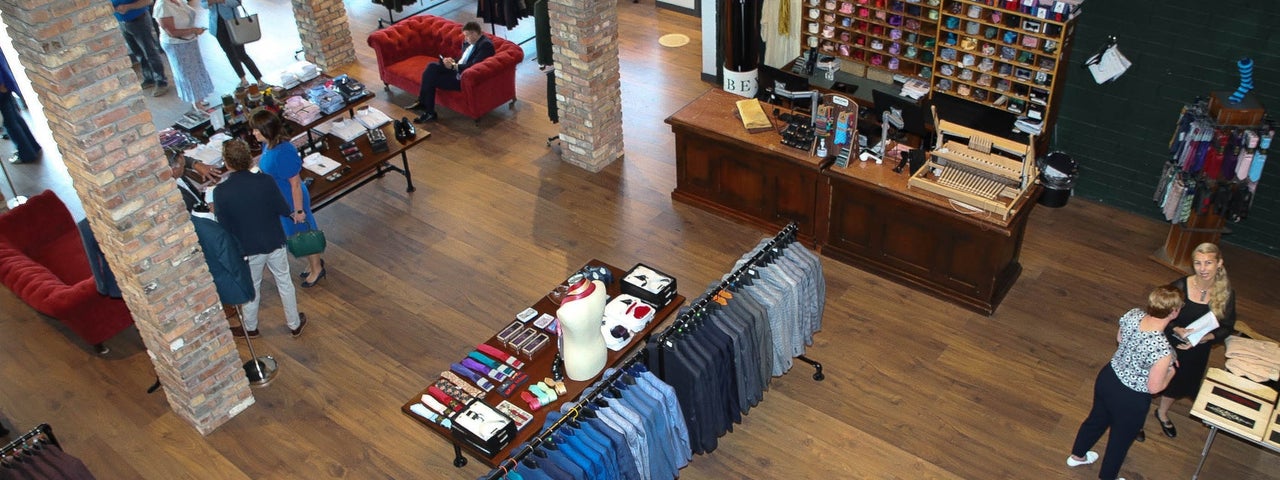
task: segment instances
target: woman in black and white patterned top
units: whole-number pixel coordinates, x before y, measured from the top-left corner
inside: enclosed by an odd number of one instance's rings
[[[1174,376],[1176,365],[1174,352],[1163,331],[1170,321],[1177,316],[1184,303],[1183,292],[1170,286],[1161,286],[1150,292],[1146,309],[1133,309],[1120,318],[1117,339],[1119,345],[1111,360],[1099,373],[1095,381],[1093,407],[1079,429],[1067,465],[1072,467],[1093,463],[1099,458],[1097,453],[1089,450],[1109,427],[1111,431],[1104,459],[1098,475],[1101,480],[1115,480],[1127,452],[1143,426],[1146,414],[1151,404],[1151,394],[1161,392]]]

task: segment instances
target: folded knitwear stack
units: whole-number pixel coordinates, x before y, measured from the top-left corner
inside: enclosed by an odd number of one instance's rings
[[[1250,339],[1232,335],[1225,340],[1226,348],[1226,368],[1233,373],[1257,382],[1273,381],[1280,380],[1280,344],[1273,342]]]

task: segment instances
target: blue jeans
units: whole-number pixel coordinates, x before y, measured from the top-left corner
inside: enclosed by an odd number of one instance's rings
[[[117,22],[131,55],[139,60],[143,77],[143,84],[149,84],[168,85],[165,71],[164,56],[161,52],[150,15],[142,15],[128,22]]]

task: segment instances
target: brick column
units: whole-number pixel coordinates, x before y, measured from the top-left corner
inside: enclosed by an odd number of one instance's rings
[[[108,1],[0,0],[0,9],[21,62],[44,109],[53,136],[92,227],[113,270],[173,410],[205,435],[253,403],[237,350],[222,313],[218,297],[178,190],[167,176],[167,164],[150,114],[140,95],[138,76],[131,70],[126,48]]]
[[[549,16],[552,27],[553,50],[560,121],[560,138],[564,148],[561,156],[565,161],[593,172],[598,172],[623,155],[622,115],[619,70],[617,7],[615,2],[587,0],[550,0]]]
[[[355,62],[356,58],[346,10],[342,0],[291,0],[306,59],[327,71]]]

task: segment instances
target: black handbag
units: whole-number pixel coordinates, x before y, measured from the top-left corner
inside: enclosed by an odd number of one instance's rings
[[[287,247],[291,255],[296,258],[300,258],[325,252],[327,244],[326,239],[323,232],[317,228],[313,230],[308,224],[308,230],[299,232],[291,236],[287,240]]]

